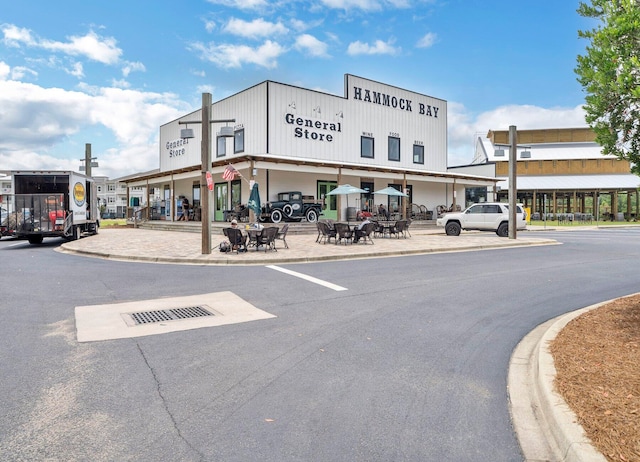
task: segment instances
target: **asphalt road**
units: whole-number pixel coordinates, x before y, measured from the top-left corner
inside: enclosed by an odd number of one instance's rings
[[[51,239],[40,247],[4,238],[0,245],[0,461],[521,461],[522,456],[510,423],[506,385],[509,356],[520,339],[539,324],[557,315],[605,300],[639,291],[640,229],[611,229],[546,233],[563,245],[282,266],[348,288],[340,292],[266,267],[207,267],[116,262],[55,253],[59,240]],[[144,300],[229,290],[277,318],[131,339],[77,343],[74,312],[75,306]]]

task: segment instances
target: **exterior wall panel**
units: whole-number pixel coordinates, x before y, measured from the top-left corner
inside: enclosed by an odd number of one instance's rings
[[[446,171],[446,154],[447,150],[446,125],[447,109],[445,101],[353,76],[347,76],[345,93],[346,98],[270,82],[269,100],[269,113],[270,153],[276,155],[398,168],[408,168],[435,171]],[[389,135],[400,138],[401,153],[399,162],[388,160],[387,142]],[[360,139],[362,135],[374,138],[375,150],[373,159],[361,157]],[[413,164],[413,147],[416,143],[425,146],[425,164]]]

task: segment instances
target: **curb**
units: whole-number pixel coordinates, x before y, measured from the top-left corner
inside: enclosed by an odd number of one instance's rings
[[[258,266],[281,263],[301,263],[363,259],[438,253],[485,250],[534,246],[541,245],[556,245],[557,241],[545,241],[531,243],[515,243],[480,245],[447,249],[438,247],[408,250],[390,251],[373,251],[360,254],[332,255],[308,257],[275,257],[256,261],[251,261],[209,258],[205,257],[196,258],[184,257],[173,257],[133,255],[128,255],[70,248],[65,242],[56,250],[62,253],[123,261],[154,263],[223,266],[231,265],[236,266]]]
[[[611,301],[606,301],[552,319],[540,325],[523,338],[514,350],[510,362],[508,378],[508,388],[511,416],[516,434],[526,461],[589,462],[606,462],[607,460],[594,446],[586,435],[582,426],[577,423],[577,417],[564,400],[554,389],[554,381],[556,374],[553,358],[549,350],[549,344],[570,321],[586,312],[597,308]]]

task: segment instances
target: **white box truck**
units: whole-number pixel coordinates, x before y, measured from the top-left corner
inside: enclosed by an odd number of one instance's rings
[[[97,234],[99,226],[99,215],[96,184],[91,177],[71,171],[12,171],[13,210],[7,220],[16,237],[26,239],[32,244],[42,243],[44,237],[62,237],[69,240],[79,239],[85,234]]]

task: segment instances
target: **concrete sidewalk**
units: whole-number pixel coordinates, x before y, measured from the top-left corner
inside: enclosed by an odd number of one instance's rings
[[[281,263],[300,263],[318,261],[397,256],[448,251],[462,251],[521,246],[558,244],[555,240],[538,237],[519,237],[515,239],[501,238],[492,233],[468,232],[456,237],[445,235],[441,228],[411,230],[411,238],[374,238],[374,244],[325,244],[315,243],[317,234],[289,234],[286,239],[289,249],[285,249],[283,241],[276,241],[277,252],[250,250],[244,253],[220,253],[217,245],[226,238],[216,229],[212,235],[212,252],[208,255],[202,255],[202,238],[200,233],[151,230],[136,228],[103,228],[97,235],[63,243],[60,248],[62,252],[82,254],[88,256],[114,259],[165,263],[211,265],[259,265]]]

